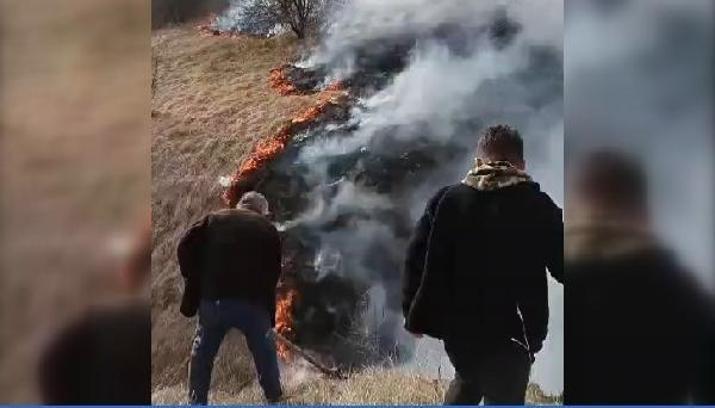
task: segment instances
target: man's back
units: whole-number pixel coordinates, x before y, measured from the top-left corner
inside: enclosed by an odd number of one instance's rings
[[[280,275],[281,257],[281,247],[279,234],[273,225],[263,216],[252,211],[241,209],[225,209],[208,215],[193,227],[185,237],[180,248],[186,247],[185,252],[190,254],[196,260],[191,269],[196,274],[201,298],[211,300],[230,298],[244,299],[273,310],[275,306],[275,286]]]
[[[701,297],[686,272],[681,269],[667,252],[656,247],[642,247],[613,255],[583,256],[568,260],[568,290],[565,300],[565,323],[566,333],[565,367],[566,379],[565,396],[567,404],[599,403],[672,404],[684,403],[694,387],[698,357],[703,339],[699,331],[706,328],[705,306],[700,303]],[[609,242],[610,248],[618,241],[617,237]]]
[[[423,285],[415,303],[433,304],[440,303],[440,316],[434,315],[436,308],[430,306],[428,311],[418,305],[409,317],[413,320],[410,324],[431,326],[437,321],[445,323],[441,337],[486,344],[508,341],[512,338],[525,343],[538,350],[546,335],[548,312],[546,277],[545,267],[550,264],[558,274],[562,239],[561,212],[545,194],[540,192],[536,183],[521,183],[509,187],[483,191],[461,184],[447,188],[436,201],[424,272],[426,281],[435,285]],[[527,327],[522,326],[521,314]]]
[[[528,319],[534,340],[545,338],[548,319],[548,308],[546,280],[546,254],[549,250],[548,233],[549,200],[532,184],[522,184],[492,191],[477,191],[463,185],[458,186],[447,193],[436,222],[448,224],[455,235],[454,252],[454,274],[450,286],[454,294],[453,312],[455,320],[451,332],[458,336],[481,338],[486,341],[513,338],[523,340],[524,330],[516,308]]]
[[[526,172],[522,138],[517,130],[507,125],[499,124],[484,129],[479,136],[474,164],[460,184],[443,188],[429,202],[408,245],[403,282],[403,310],[406,328],[409,332],[443,339],[446,352],[455,369],[455,376],[445,396],[445,403],[458,405],[495,404],[523,404],[534,354],[540,350],[546,336],[548,320],[548,300],[546,267],[559,282],[563,275],[563,223],[561,211]]]
[[[177,249],[181,272],[186,282],[180,312],[189,318],[198,312],[198,323],[192,346],[189,380],[189,400],[192,405],[207,405],[214,360],[227,331],[237,329],[243,333],[254,360],[260,385],[268,402],[276,402],[282,394],[279,370],[274,340],[267,334],[275,324],[276,285],[281,271],[281,246],[279,234],[265,216],[268,212],[268,202],[262,194],[252,191],[244,194],[235,210],[221,210],[208,215],[196,223],[186,232]]]

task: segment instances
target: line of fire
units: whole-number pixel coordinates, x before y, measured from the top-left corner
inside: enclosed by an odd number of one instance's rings
[[[255,190],[264,194],[272,205],[272,217],[283,237],[283,273],[278,289],[276,321],[279,355],[286,363],[296,358],[292,350],[307,350],[319,366],[350,370],[389,361],[394,363],[411,359],[415,340],[403,332],[399,307],[399,287],[402,254],[414,223],[410,216],[410,198],[425,181],[437,174],[444,177],[443,163],[468,163],[471,151],[465,148],[471,141],[471,132],[454,132],[466,136],[469,140],[448,139],[446,143],[429,136],[430,123],[388,126],[369,143],[355,150],[310,156],[316,148],[350,140],[363,130],[363,124],[354,111],[364,109],[363,102],[389,85],[392,79],[409,65],[411,55],[421,38],[400,38],[395,41],[367,44],[358,51],[357,64],[351,74],[337,80],[331,78],[328,64],[304,67],[299,64],[286,64],[272,69],[269,74],[269,85],[280,95],[317,95],[317,101],[291,118],[274,134],[255,145],[249,156],[239,165],[222,197],[226,206],[233,207],[244,192]],[[468,28],[442,26],[424,36],[436,39],[456,53],[467,53],[468,38],[485,38],[498,49],[509,45],[521,30],[520,25],[501,12],[488,24]],[[561,63],[548,49],[533,49],[531,70]],[[196,27],[202,35],[231,37],[242,34],[221,31],[210,25]],[[363,206],[348,192],[357,189],[380,202]],[[456,130],[473,128],[481,118],[471,117],[455,126]],[[360,238],[360,247],[355,249],[351,234],[355,229],[366,236]],[[411,137],[400,137],[400,133],[409,133]]]

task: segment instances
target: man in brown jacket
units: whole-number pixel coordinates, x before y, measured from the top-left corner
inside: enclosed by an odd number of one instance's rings
[[[270,333],[274,324],[276,287],[281,270],[281,244],[278,232],[266,217],[268,213],[268,204],[264,196],[255,192],[249,192],[243,195],[236,209],[225,209],[209,214],[194,224],[183,236],[177,251],[182,275],[186,285],[181,311],[185,316],[193,316],[198,311],[198,325],[192,348],[189,384],[189,396],[191,404],[206,404],[214,360],[224,336],[229,329],[235,328],[243,332],[253,356],[260,383],[268,402],[275,402],[282,396],[275,345]]]

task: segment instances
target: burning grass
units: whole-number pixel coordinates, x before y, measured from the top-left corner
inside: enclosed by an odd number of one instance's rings
[[[152,387],[165,387],[177,384],[186,379],[186,363],[196,322],[180,315],[178,311],[182,285],[176,261],[176,246],[183,231],[193,222],[206,213],[224,207],[220,197],[224,189],[217,181],[220,177],[234,172],[249,152],[268,135],[274,135],[288,121],[318,101],[318,95],[282,97],[268,86],[267,76],[270,69],[289,60],[295,52],[295,42],[290,38],[263,39],[248,37],[228,38],[198,35],[193,25],[159,30],[152,32],[152,48],[156,89],[152,96],[152,143],[151,152],[153,240],[151,285],[152,311]],[[250,376],[252,365],[246,348],[243,343],[227,337],[216,363],[216,381],[236,389],[244,375]]]
[[[298,89],[295,85],[287,76],[286,70],[289,65],[282,65],[282,66],[271,69],[269,77],[269,82],[271,87],[277,91],[281,95],[285,96],[289,95],[304,94],[306,93]]]
[[[337,107],[345,102],[347,94],[338,84],[331,86],[319,94],[317,101],[300,112],[287,122],[272,136],[258,142],[248,156],[241,164],[233,176],[229,188],[223,193],[223,199],[227,206],[234,207],[243,193],[251,189],[256,181],[257,174],[265,165],[273,160],[282,153],[286,146],[295,135],[307,129],[333,107]]]
[[[344,103],[347,98],[347,93],[340,82],[336,82],[320,92],[317,102],[300,112],[284,125],[273,136],[258,142],[248,156],[242,163],[231,179],[230,185],[222,195],[223,200],[230,209],[235,206],[243,193],[251,189],[256,182],[261,169],[280,155],[294,136],[310,127],[321,118],[330,108]],[[276,332],[290,341],[294,340],[293,325],[293,309],[299,294],[295,288],[288,288],[279,293],[276,308]],[[269,83],[279,94],[284,96],[293,94],[299,91],[284,73],[289,66],[285,64],[270,70]],[[291,361],[293,357],[291,350],[287,345],[279,341],[277,347],[279,357],[285,361]]]
[[[275,328],[276,332],[290,340],[294,339],[293,338],[292,316],[295,303],[299,293],[294,289],[290,289],[279,296],[276,307],[276,323]],[[289,361],[293,358],[289,348],[283,343],[279,341],[276,344],[279,357],[285,361]]]
[[[281,38],[262,39],[247,37],[199,36],[194,28],[183,28],[154,32],[152,43],[156,64],[156,89],[152,101],[152,204],[154,223],[152,266],[152,368],[153,402],[157,404],[186,403],[186,371],[191,338],[195,323],[180,316],[177,309],[181,286],[175,258],[176,243],[184,229],[203,214],[229,204],[234,205],[244,188],[250,188],[264,166],[279,156],[295,135],[307,129],[346,98],[341,84],[335,84],[315,95],[282,95],[270,87],[269,70],[291,58],[292,45]],[[412,404],[433,404],[441,402],[446,383],[395,369],[368,368],[341,380],[323,377],[307,369],[296,369],[301,359],[295,358],[283,372],[288,403],[301,404],[393,403]],[[253,377],[253,364],[242,337],[234,332],[241,340],[229,337],[222,347],[215,365],[211,401],[215,403],[261,404],[261,395]],[[297,297],[288,295],[278,305],[278,331],[291,338],[291,308]],[[230,187],[224,194],[216,179],[230,172],[234,173]],[[532,387],[529,402],[550,402],[536,398],[541,394]]]

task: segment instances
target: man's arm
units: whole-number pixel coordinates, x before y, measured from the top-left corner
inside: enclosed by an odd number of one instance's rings
[[[547,335],[549,314],[548,303],[548,291],[546,275],[543,273],[531,274],[523,277],[519,283],[517,294],[519,306],[523,321],[526,339],[529,344],[530,352],[534,354],[541,350],[544,341]],[[562,211],[551,199],[548,195],[542,194],[546,202],[545,208],[544,227],[544,254],[546,266],[554,279],[563,284],[564,274],[563,248],[564,242],[564,228]]]
[[[190,279],[195,276],[200,254],[200,248],[203,243],[205,226],[208,224],[208,215],[192,224],[182,237],[177,248],[177,254],[181,275],[186,279]]]
[[[529,345],[530,352],[534,354],[541,350],[542,346],[547,334],[549,314],[548,303],[548,292],[546,276],[543,272],[536,274],[530,274],[521,278],[517,291],[519,310],[522,316],[526,338]]]
[[[440,200],[448,188],[448,186],[440,190],[430,199],[422,216],[418,221],[407,248],[406,257],[403,272],[402,304],[403,314],[407,318],[412,303],[421,283],[423,271],[425,263],[427,246],[435,211]]]
[[[421,281],[415,294],[405,322],[405,328],[412,333],[425,334],[437,338],[444,338],[446,304],[450,301],[449,297],[452,290],[452,283],[454,256],[454,223],[450,216],[451,212],[444,200],[444,193],[438,199],[434,206],[432,223],[426,245],[424,267],[422,271]]]
[[[179,309],[182,314],[187,317],[193,317],[196,313],[199,306],[200,297],[199,276],[199,269],[204,241],[205,237],[205,228],[208,223],[209,216],[207,216],[192,225],[185,233],[180,242],[177,248],[177,255],[181,274],[184,280],[184,291]]]
[[[563,257],[564,239],[564,230],[563,213],[561,209],[547,196],[548,203],[546,213],[545,241],[547,245],[545,249],[546,265],[550,273],[554,279],[563,284],[564,280],[564,261]]]

